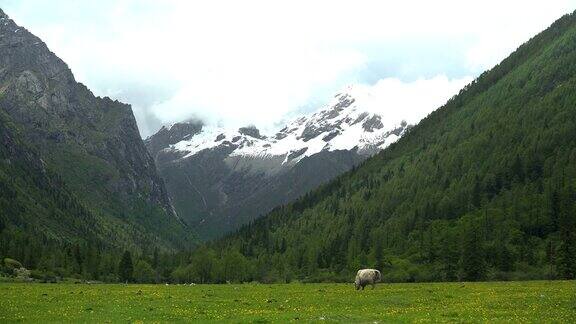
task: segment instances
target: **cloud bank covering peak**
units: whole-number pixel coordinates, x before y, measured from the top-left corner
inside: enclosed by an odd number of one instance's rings
[[[228,127],[236,127],[252,124],[264,130],[272,129],[285,119],[300,113],[318,109],[338,91],[351,84],[368,87],[375,97],[372,109],[385,115],[405,114],[407,119],[418,120],[442,104],[475,76],[497,63],[521,44],[563,15],[576,9],[576,1],[563,0],[539,2],[489,0],[480,2],[451,1],[404,1],[397,3],[378,1],[194,1],[108,0],[90,1],[32,0],[26,1],[0,0],[0,7],[16,21],[43,39],[53,51],[69,64],[77,79],[84,83],[98,95],[111,97],[132,104],[142,135],[147,137],[162,125],[193,118]]]

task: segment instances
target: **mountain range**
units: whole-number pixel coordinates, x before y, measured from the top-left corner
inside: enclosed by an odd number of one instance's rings
[[[411,127],[403,120],[387,120],[381,115],[366,111],[372,93],[363,88],[351,86],[334,96],[331,102],[317,112],[297,118],[270,136],[263,135],[255,126],[234,129],[206,126],[199,122],[178,123],[162,129],[145,141],[165,182],[178,214],[197,231],[202,238],[208,239],[218,237],[268,212],[276,206],[287,203],[350,169],[395,141]]]

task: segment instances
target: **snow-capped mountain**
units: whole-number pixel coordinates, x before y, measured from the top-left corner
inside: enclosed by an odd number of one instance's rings
[[[163,128],[156,134],[145,140],[149,150],[153,155],[164,178],[176,208],[180,216],[197,227],[200,234],[207,238],[221,235],[267,212],[275,206],[286,203],[342,173],[397,140],[409,127],[405,121],[387,121],[380,115],[366,111],[370,94],[350,86],[346,91],[336,95],[331,102],[318,112],[295,119],[274,134],[266,136],[253,126],[234,129],[206,126],[196,122],[179,123]]]

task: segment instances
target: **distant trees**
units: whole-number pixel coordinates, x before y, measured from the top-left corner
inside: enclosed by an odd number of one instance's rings
[[[231,251],[224,251],[223,255],[221,259],[221,279],[226,282],[241,282],[245,280],[249,271],[247,262],[245,257],[237,251],[233,250]]]
[[[191,263],[196,277],[199,283],[207,283],[212,281],[217,278],[218,266],[215,253],[212,249],[201,248],[195,253],[191,259]]]
[[[155,271],[149,263],[143,260],[140,260],[135,263],[133,274],[134,280],[139,283],[153,283],[157,281],[157,276]]]

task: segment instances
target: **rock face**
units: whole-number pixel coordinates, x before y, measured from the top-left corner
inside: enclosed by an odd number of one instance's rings
[[[362,110],[363,94],[351,87],[347,92],[336,95],[332,102],[315,114],[301,117],[291,122],[272,136],[264,136],[253,126],[232,130],[189,123],[182,123],[163,128],[156,134],[144,141],[155,160],[179,215],[194,227],[202,238],[209,239],[220,236],[266,213],[275,207],[295,199],[309,191],[341,174],[395,141],[409,128],[406,122],[383,122],[382,116]],[[191,129],[188,134],[182,133],[181,129]],[[166,142],[165,138],[180,139]]]
[[[202,128],[202,124],[199,122],[189,122],[185,123],[181,123],[175,124],[168,128],[163,126],[147,143],[148,150],[151,152],[156,152],[164,148],[179,142],[190,138],[200,132]]]
[[[41,40],[16,24],[0,10],[0,107],[6,114],[23,132],[23,139],[32,146],[84,204],[108,222],[126,231],[129,241],[155,240],[162,241],[167,247],[176,242],[181,242],[181,238],[166,238],[155,229],[159,227],[181,228],[178,234],[184,234],[183,225],[179,222],[169,199],[164,185],[156,170],[153,160],[146,149],[139,135],[136,123],[130,106],[107,98],[96,97],[83,85],[77,82],[67,65],[47,48]]]

